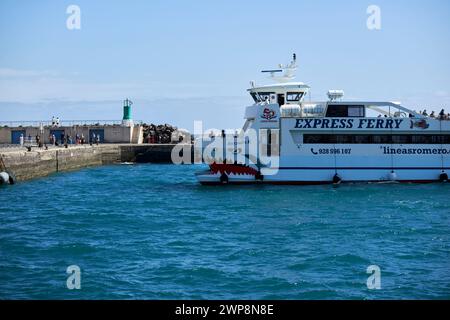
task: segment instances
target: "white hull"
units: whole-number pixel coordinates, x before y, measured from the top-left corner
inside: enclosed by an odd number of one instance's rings
[[[333,178],[337,174],[343,183],[350,182],[387,182],[391,181],[421,183],[439,181],[443,172],[450,173],[450,144],[388,145],[344,144],[337,146],[326,144],[300,144],[296,145],[286,132],[280,148],[280,163],[278,167],[271,170],[260,179],[255,179],[256,166],[251,166],[254,171],[246,174],[233,174],[233,165],[227,165],[232,169],[226,172],[228,178],[227,183],[232,184],[266,183],[273,184],[322,184],[333,183]],[[204,172],[196,176],[201,184],[221,184],[220,177],[227,170],[220,170],[216,172]],[[329,154],[335,152],[340,154]]]
[[[310,144],[295,145],[289,139],[283,141],[280,151],[280,166],[271,170],[270,175],[264,175],[262,180],[256,179],[254,174],[233,174],[232,171],[227,173],[229,184],[267,183],[276,184],[325,184],[333,182],[333,177],[337,174],[343,182],[385,182],[392,181],[421,183],[439,181],[443,172],[450,172],[450,145],[375,145],[353,145],[349,144],[339,145],[339,148],[328,145]],[[220,177],[224,170],[216,173],[207,172],[196,176],[201,184],[220,184]],[[348,152],[348,154],[326,154],[332,150],[336,152]],[[409,152],[417,154],[401,154]],[[425,153],[420,155],[416,152]]]

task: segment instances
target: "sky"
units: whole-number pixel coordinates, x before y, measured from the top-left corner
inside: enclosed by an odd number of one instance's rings
[[[167,123],[192,130],[194,120],[202,120],[207,128],[234,128],[242,126],[245,107],[253,102],[246,91],[252,79],[258,84],[267,84],[271,81],[259,71],[290,61],[293,52],[297,54],[299,67],[296,80],[311,85],[312,100],[325,100],[328,89],[342,89],[350,100],[400,101],[404,106],[419,110],[439,110],[444,106],[450,113],[450,1],[358,0],[271,1],[259,0],[235,1],[107,0],[0,0],[0,121],[31,120],[46,120],[55,115],[65,120],[121,120],[123,99],[128,98],[133,101],[133,119],[151,123]],[[68,30],[66,23],[70,15],[66,11],[70,5],[76,5],[81,9],[80,29]],[[380,30],[370,30],[366,23],[370,15],[366,10],[371,4],[380,7]]]

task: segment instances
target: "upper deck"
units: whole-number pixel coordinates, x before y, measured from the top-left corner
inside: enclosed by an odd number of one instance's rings
[[[311,118],[356,119],[349,122],[357,121],[357,118],[363,119],[384,118],[393,119],[411,119],[412,123],[423,121],[432,123],[431,128],[448,130],[449,123],[450,116],[445,114],[433,115],[422,114],[403,106],[399,102],[383,101],[343,101],[344,92],[340,90],[329,90],[327,94],[330,100],[319,102],[306,101],[306,97],[310,91],[310,87],[302,82],[294,82],[296,66],[296,58],[295,53],[293,59],[287,66],[279,65],[278,69],[262,71],[270,74],[272,79],[277,83],[267,85],[257,86],[252,80],[251,87],[248,91],[254,101],[254,106],[247,107],[245,117],[249,121],[255,121],[265,127],[276,127],[277,120]],[[381,119],[377,121],[381,124]]]
[[[426,117],[397,103],[393,102],[361,101],[328,101],[326,102],[312,102],[290,103],[286,103],[280,106],[280,116],[283,118],[295,117],[293,118],[321,118],[325,117],[332,118],[354,118],[377,117],[390,117],[419,118],[426,118]]]

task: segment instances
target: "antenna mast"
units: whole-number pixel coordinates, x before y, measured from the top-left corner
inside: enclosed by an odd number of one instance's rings
[[[297,69],[296,61],[297,59],[295,52],[293,55],[293,59],[288,65],[284,66],[283,64],[279,64],[278,69],[264,70],[263,69],[262,73],[270,73],[270,77],[276,81],[282,83],[288,82],[295,78],[295,72]],[[284,71],[283,75],[278,76],[275,74],[281,73],[283,72]]]

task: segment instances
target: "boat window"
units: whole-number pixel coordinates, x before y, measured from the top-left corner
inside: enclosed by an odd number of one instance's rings
[[[364,117],[364,106],[362,105],[336,105],[330,104],[332,105],[328,105],[326,116],[327,117]]]
[[[259,93],[260,97],[261,97],[262,101],[270,101],[270,95],[275,93],[271,92],[268,92],[266,93]]]
[[[412,136],[408,135],[393,135],[392,138],[392,143],[397,144],[407,144],[412,143]]]
[[[348,106],[348,116],[351,117],[364,117],[364,106]]]
[[[371,137],[368,135],[356,135],[351,138],[351,141],[356,144],[367,144],[371,143]]]
[[[263,102],[267,100],[270,101],[270,95],[275,93],[271,92],[259,92],[258,94],[254,92],[253,92],[251,93],[250,93],[255,102]],[[259,99],[260,97],[261,99],[261,100]]]
[[[353,134],[304,134],[303,138],[304,144],[441,144],[439,143],[450,144],[450,135],[405,135],[375,134],[371,135]]]
[[[432,138],[434,136],[428,135],[415,135],[413,136],[412,137],[412,143],[417,144],[431,144],[433,143]]]
[[[348,106],[340,105],[329,105],[327,109],[326,117],[348,117]]]
[[[352,137],[349,135],[336,135],[335,138],[335,143],[340,144],[345,144],[352,143]]]
[[[285,99],[289,102],[295,102],[300,101],[303,95],[303,92],[288,92],[287,95],[287,99]]]
[[[372,138],[372,143],[379,144],[386,144],[391,143],[391,136],[389,135],[373,135]]]
[[[431,135],[431,143],[434,144],[450,144],[450,135],[445,135],[437,136],[433,135],[432,137]]]

